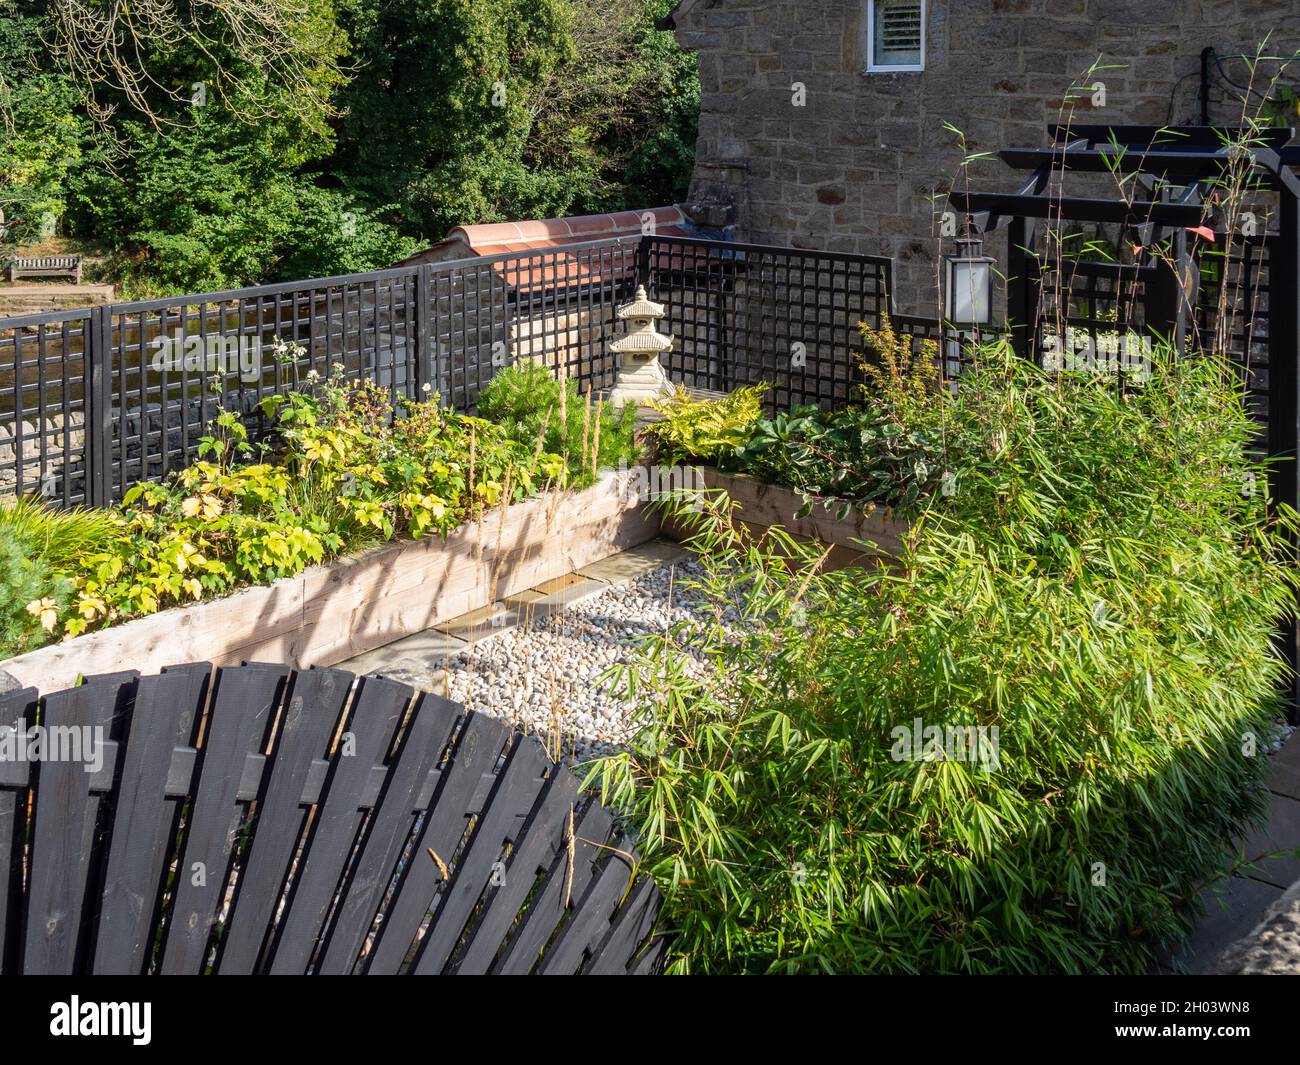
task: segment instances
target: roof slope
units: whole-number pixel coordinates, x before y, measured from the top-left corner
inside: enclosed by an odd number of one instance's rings
[[[660,235],[694,235],[694,228],[680,207],[672,206],[632,211],[551,219],[458,226],[452,229],[443,241],[395,265],[406,265],[521,252],[623,237],[638,237],[649,232]]]

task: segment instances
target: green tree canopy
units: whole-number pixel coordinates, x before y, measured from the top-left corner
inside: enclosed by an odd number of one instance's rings
[[[684,196],[692,155],[699,93],[693,58],[652,25],[670,0],[162,0],[140,6],[100,0],[0,0],[0,203],[10,244],[33,241],[42,219],[59,218],[62,233],[107,249],[112,280],[124,282],[129,293],[193,291],[386,266],[458,224],[654,205]]]

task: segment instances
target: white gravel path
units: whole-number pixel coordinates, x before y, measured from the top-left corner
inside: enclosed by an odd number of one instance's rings
[[[698,603],[679,583],[699,576],[698,563],[686,561],[666,564],[630,582],[575,603],[564,609],[481,639],[447,662],[447,697],[489,715],[500,717],[540,737],[550,752],[568,760],[583,761],[609,752],[626,743],[633,735],[632,704],[615,695],[607,670],[629,660],[629,651],[639,637],[660,632],[690,617]]]

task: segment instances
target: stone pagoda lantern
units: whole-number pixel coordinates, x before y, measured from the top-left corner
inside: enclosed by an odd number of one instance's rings
[[[672,349],[673,338],[657,332],[656,324],[666,313],[663,305],[649,300],[644,286],[638,286],[633,302],[618,309],[618,318],[628,324],[628,333],[611,343],[610,350],[622,357],[614,388],[608,394],[608,401],[615,404],[632,403],[639,405],[663,398],[672,393],[674,388],[659,361],[659,355]]]

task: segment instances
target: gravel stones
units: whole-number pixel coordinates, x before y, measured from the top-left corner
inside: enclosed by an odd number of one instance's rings
[[[557,611],[532,615],[525,609],[519,625],[477,640],[472,646],[445,661],[446,677],[434,690],[477,711],[503,719],[542,738],[550,752],[567,760],[582,761],[608,753],[629,741],[635,730],[632,704],[616,695],[609,669],[628,662],[637,641],[693,617],[700,604],[680,584],[700,574],[698,564],[688,561],[665,564],[626,584],[616,586]]]

